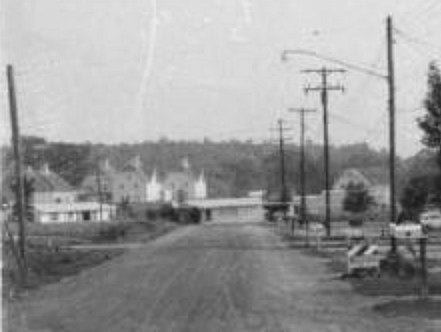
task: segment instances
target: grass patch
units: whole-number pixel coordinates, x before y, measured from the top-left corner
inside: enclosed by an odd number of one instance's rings
[[[126,221],[93,223],[39,224],[29,224],[27,229],[28,239],[28,261],[29,273],[28,284],[23,288],[19,284],[18,271],[7,236],[3,235],[3,294],[6,298],[18,294],[25,289],[34,289],[42,285],[58,281],[64,277],[74,275],[85,269],[97,265],[123,253],[124,249],[99,249],[77,250],[69,249],[68,245],[81,243],[96,244],[102,244],[138,242],[147,242],[164,234],[177,227],[175,223],[163,220],[143,222]],[[12,225],[11,230],[14,235],[17,231],[17,225]]]
[[[391,301],[384,303],[378,304],[373,307],[374,311],[384,316],[389,317],[395,317],[399,316],[414,317],[430,319],[441,319],[441,300],[417,300],[397,300]]]
[[[74,275],[89,267],[95,266],[111,259],[123,253],[123,250],[89,250],[85,251],[71,250],[54,251],[43,247],[28,250],[28,278],[27,283],[24,287],[19,284],[19,278],[18,271],[13,260],[12,253],[5,249],[3,251],[3,258],[5,265],[2,270],[3,284],[3,298],[9,298],[19,294],[24,290],[29,289],[34,289],[46,284],[60,281],[62,278]]]
[[[381,273],[379,277],[372,277],[368,276],[362,277],[351,277],[343,278],[347,268],[346,264],[345,257],[342,253],[337,253],[321,252],[316,254],[320,257],[328,259],[327,266],[333,273],[341,273],[343,279],[348,280],[355,291],[360,294],[368,296],[395,296],[399,297],[406,296],[417,296],[419,293],[421,281],[419,271],[412,277],[403,277],[401,278],[396,275],[383,271]],[[429,294],[434,295],[441,295],[441,273],[429,273],[428,280],[429,290]],[[431,261],[430,265],[440,264],[440,261]]]
[[[96,239],[99,234],[113,228],[124,227],[132,222],[122,220],[124,221],[94,222],[81,222],[59,223],[42,224],[40,223],[28,223],[26,226],[26,232],[28,236],[35,237],[60,237],[73,238],[92,241]],[[18,223],[10,223],[9,226],[12,234],[18,234]]]

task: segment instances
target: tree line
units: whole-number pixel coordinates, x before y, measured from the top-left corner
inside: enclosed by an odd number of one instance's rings
[[[86,176],[95,173],[98,162],[108,159],[114,168],[121,169],[128,160],[139,154],[143,163],[145,172],[150,175],[155,168],[161,177],[169,172],[179,170],[182,158],[187,157],[196,175],[203,170],[208,181],[209,197],[237,197],[246,195],[248,191],[261,190],[277,193],[280,189],[280,170],[278,146],[269,142],[257,143],[233,140],[221,142],[206,140],[202,142],[192,141],[173,141],[164,139],[133,144],[121,144],[111,145],[83,143],[50,142],[40,137],[22,137],[24,164],[38,169],[45,163],[73,186],[79,186]],[[334,179],[346,168],[382,167],[387,168],[388,155],[386,150],[378,151],[363,143],[340,146],[331,146],[331,175]],[[322,147],[309,141],[306,147],[306,190],[308,194],[321,193],[324,181]],[[298,191],[300,148],[294,144],[287,144],[285,157],[287,185],[292,193]],[[12,161],[12,153],[8,148],[4,148],[4,168]],[[400,169],[404,169],[406,161],[399,159]]]

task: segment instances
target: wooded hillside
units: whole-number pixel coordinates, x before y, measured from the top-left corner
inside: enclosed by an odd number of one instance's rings
[[[189,141],[172,141],[165,139],[132,144],[107,145],[86,143],[78,144],[59,142],[50,142],[38,137],[24,137],[23,142],[24,163],[33,167],[41,167],[43,163],[48,162],[50,168],[59,174],[74,186],[78,186],[86,175],[94,172],[97,160],[108,159],[115,168],[120,168],[130,159],[139,154],[144,166],[144,170],[148,175],[155,167],[160,175],[179,169],[182,158],[187,156],[193,169],[197,172],[204,170],[207,177],[210,197],[242,196],[251,190],[268,189],[276,192],[280,182],[278,145],[270,143],[257,143],[237,141],[215,142],[208,140],[203,142]],[[387,151],[377,151],[362,143],[330,148],[332,180],[345,169],[352,167],[360,168],[375,166],[387,167],[388,159]],[[322,147],[309,142],[306,147],[307,193],[317,193],[322,190],[324,181]],[[424,171],[431,165],[425,161],[432,155],[426,151],[406,161],[398,160],[400,178],[399,183],[403,183],[408,176]],[[295,145],[286,145],[286,156],[287,181],[291,190],[297,190],[299,174],[299,147]],[[4,148],[3,166],[7,166],[11,159],[11,150]]]

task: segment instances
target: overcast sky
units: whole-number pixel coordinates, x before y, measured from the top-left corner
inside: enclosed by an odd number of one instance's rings
[[[284,111],[289,107],[318,107],[318,112],[308,116],[308,137],[318,143],[322,141],[322,117],[319,94],[313,93],[305,96],[301,88],[308,83],[313,86],[319,83],[319,76],[300,74],[301,69],[336,65],[305,56],[293,56],[285,64],[279,59],[283,49],[306,49],[368,67],[386,73],[385,17],[391,13],[396,28],[397,132],[398,153],[407,157],[420,149],[421,134],[415,123],[415,118],[422,114],[421,105],[425,93],[428,62],[441,57],[441,2],[433,0],[184,0],[1,0],[2,30],[2,64],[11,63],[15,66],[20,117],[23,133],[42,136],[52,140],[105,142],[132,142],[167,137],[173,139],[200,139],[208,137],[214,140],[234,138],[260,141],[271,137],[270,128],[279,116],[283,116],[295,130],[290,134],[298,141],[298,116]],[[346,93],[332,92],[330,96],[330,137],[333,144],[365,141],[378,148],[387,147],[387,86],[383,79],[349,70],[345,75],[337,74],[328,77],[331,84],[344,84]],[[5,75],[1,77],[2,139],[9,139]]]

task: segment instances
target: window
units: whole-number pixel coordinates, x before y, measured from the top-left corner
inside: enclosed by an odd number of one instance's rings
[[[57,221],[58,219],[58,213],[54,212],[53,212],[49,214],[50,216],[50,220],[53,221]]]

